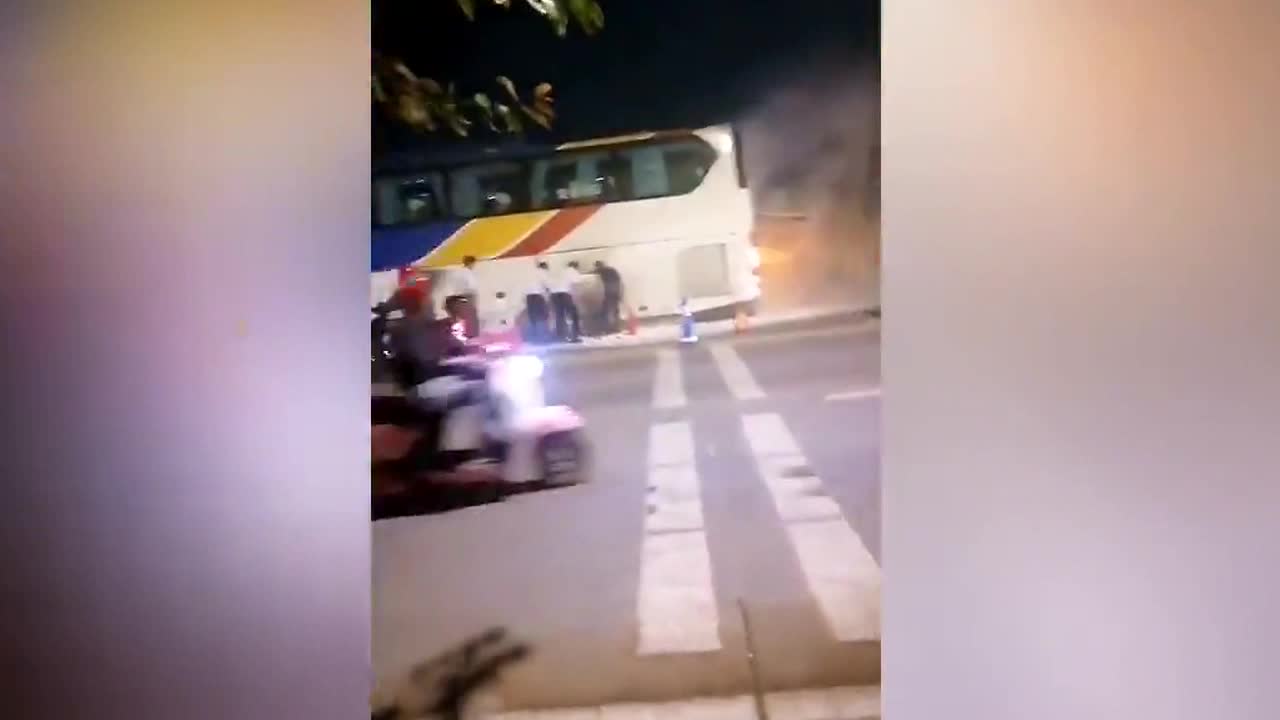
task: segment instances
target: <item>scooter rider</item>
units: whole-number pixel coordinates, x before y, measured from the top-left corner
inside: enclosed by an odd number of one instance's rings
[[[416,428],[422,434],[406,462],[420,469],[446,469],[454,464],[448,454],[438,451],[445,417],[450,409],[476,401],[474,394],[483,386],[475,381],[484,379],[484,369],[449,361],[465,353],[465,344],[453,334],[450,321],[435,319],[424,294],[418,288],[406,287],[396,292],[386,307],[402,309],[405,317],[391,329],[392,371],[395,382],[406,394],[402,398],[378,398],[374,408],[374,423]]]
[[[390,342],[393,355],[398,359],[397,366],[401,376],[396,379],[403,387],[415,387],[442,372],[441,361],[462,352],[464,348],[462,341],[455,337],[451,330],[452,321],[448,319],[436,319],[430,299],[419,287],[407,286],[398,289],[387,304],[390,309],[400,309],[403,313],[403,318],[391,328]]]

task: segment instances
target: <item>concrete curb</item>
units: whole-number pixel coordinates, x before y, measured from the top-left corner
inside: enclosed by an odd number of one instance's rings
[[[661,718],[685,718],[701,720],[757,720],[757,712],[751,695],[739,695],[730,697],[711,697],[653,703],[622,703],[574,708],[497,712],[488,716],[492,720],[657,720]],[[881,695],[879,686],[839,687],[765,693],[764,700],[769,720],[878,720],[881,716]]]
[[[810,313],[753,320],[745,337],[786,332],[861,321],[879,321],[879,308],[835,308]],[[680,345],[678,324],[661,325],[659,332],[648,336],[616,337],[604,342],[586,342],[576,345],[550,345],[539,348],[537,352],[545,356],[575,356],[669,345]],[[699,340],[737,336],[732,321],[713,321],[702,323],[698,326]]]

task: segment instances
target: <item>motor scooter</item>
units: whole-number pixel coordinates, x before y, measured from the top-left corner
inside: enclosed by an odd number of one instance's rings
[[[465,341],[467,353],[448,362],[484,368],[485,383],[478,401],[458,408],[448,416],[445,434],[446,449],[455,451],[467,448],[483,449],[483,455],[502,463],[504,478],[508,483],[533,487],[552,487],[578,484],[588,480],[588,453],[584,421],[572,408],[562,405],[548,405],[543,382],[544,363],[537,355],[527,351],[517,331],[482,333]],[[465,328],[458,322],[453,330],[459,337],[465,334]]]
[[[459,321],[451,328],[461,352],[441,362],[448,371],[421,383],[390,382],[375,386],[373,424],[414,425],[411,408],[416,407],[441,418],[437,447],[428,449],[433,466],[465,467],[471,470],[488,469],[505,487],[505,493],[578,484],[588,480],[588,451],[583,419],[568,406],[547,405],[542,382],[543,362],[535,355],[523,351],[518,333],[488,333],[469,339]],[[391,363],[398,361],[385,346],[377,351]]]

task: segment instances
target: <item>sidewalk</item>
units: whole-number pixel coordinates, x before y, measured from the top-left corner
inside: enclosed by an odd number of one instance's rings
[[[723,698],[705,698],[657,703],[624,703],[593,707],[501,712],[488,716],[494,720],[666,720],[762,720],[757,710],[754,696],[743,695]],[[880,687],[873,686],[773,692],[765,694],[765,709],[768,720],[879,720],[881,713]]]
[[[635,335],[623,333],[602,337],[584,338],[582,343],[550,345],[540,348],[543,353],[573,353],[679,343],[680,337],[680,324],[678,319],[665,319],[640,325]],[[768,312],[748,318],[747,333],[767,330],[784,329],[811,324],[818,324],[843,320],[856,320],[870,315],[868,309],[861,306],[843,305]],[[696,333],[700,340],[734,335],[736,331],[734,319],[697,322]]]

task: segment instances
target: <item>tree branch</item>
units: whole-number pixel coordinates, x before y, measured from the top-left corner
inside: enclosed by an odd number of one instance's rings
[[[458,97],[452,84],[445,86],[431,78],[418,76],[398,59],[385,56],[375,50],[372,58],[371,79],[371,97],[374,104],[381,107],[404,125],[428,132],[445,129],[459,136],[467,136],[478,122],[484,128],[497,133],[522,133],[526,119],[546,130],[555,118],[553,88],[549,83],[540,83],[525,98],[520,94],[512,81],[504,76],[495,78],[502,100],[495,100],[489,93],[477,92],[465,98]],[[566,36],[571,23],[575,23],[586,35],[594,35],[604,28],[604,14],[596,0],[524,0],[525,4],[547,19],[558,36]],[[475,18],[477,0],[455,0],[461,12],[471,21]],[[509,9],[512,0],[486,0],[494,5]]]

